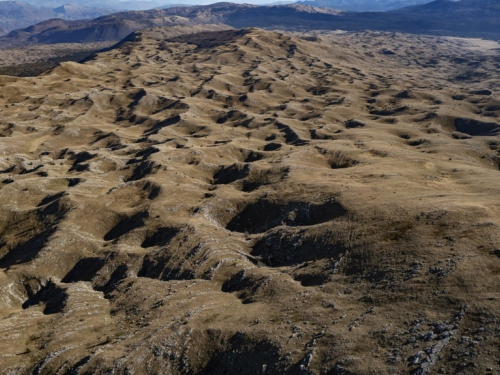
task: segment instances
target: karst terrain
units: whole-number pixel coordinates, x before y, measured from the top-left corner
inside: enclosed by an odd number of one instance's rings
[[[207,25],[156,28],[135,32],[119,44],[78,63],[68,61],[36,77],[0,77],[0,374],[491,374],[500,372],[500,248],[500,66],[497,42],[393,33],[280,32]]]

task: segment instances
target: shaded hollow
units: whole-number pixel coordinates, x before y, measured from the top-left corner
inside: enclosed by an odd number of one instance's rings
[[[199,342],[210,347],[220,348],[211,355],[209,360],[204,367],[195,373],[195,375],[224,374],[235,374],[246,375],[263,373],[263,367],[270,374],[280,373],[280,357],[281,349],[271,341],[248,333],[237,333],[228,339],[224,336],[222,331],[210,329],[205,332],[200,332],[198,338]],[[292,372],[286,372],[292,374],[299,374],[299,372]],[[237,351],[238,355],[233,355]]]
[[[473,136],[494,136],[499,134],[500,130],[500,124],[495,123],[491,122],[482,122],[477,120],[461,118],[457,118],[455,121],[455,127],[458,132],[467,134]]]
[[[325,236],[315,236],[304,233],[289,233],[281,231],[268,234],[254,245],[251,255],[261,258],[267,266],[272,267],[290,266],[310,261],[314,261],[326,258],[336,257],[341,253],[345,252],[345,248],[332,239]]]
[[[69,204],[63,199],[59,198],[41,207],[34,211],[13,216],[10,226],[6,230],[0,233],[0,268],[8,268],[14,265],[29,262],[38,256],[57,229],[57,225],[61,222],[70,208]],[[12,241],[8,243],[3,242],[3,240],[12,236],[16,239],[19,232],[24,234],[21,241]]]
[[[326,222],[342,216],[346,214],[346,210],[338,202],[330,201],[321,204],[317,204],[302,202],[274,202],[267,200],[260,200],[247,206],[227,224],[227,229],[231,231],[254,233],[262,233],[272,228],[283,225],[290,226],[305,226],[314,225]]]
[[[35,305],[43,304],[45,305],[43,313],[47,315],[61,312],[64,308],[68,297],[66,291],[58,287],[50,280],[46,285],[41,287],[36,293],[29,295],[29,298],[23,303],[22,308],[25,309]]]
[[[128,181],[126,182],[139,180],[151,174],[152,174],[156,173],[161,166],[156,163],[153,161],[144,161],[137,165],[134,169],[131,176],[126,180]]]
[[[165,246],[178,234],[179,230],[174,228],[162,227],[157,229],[154,233],[147,235],[140,247],[147,248],[157,246]]]
[[[244,178],[248,176],[250,169],[248,164],[235,164],[228,166],[221,166],[218,170],[214,176],[215,184],[229,184],[233,182]]]
[[[70,159],[73,160],[73,164],[69,171],[82,171],[87,169],[88,165],[82,163],[84,163],[92,159],[97,155],[95,154],[91,154],[87,151],[83,151],[77,154],[76,154]]]
[[[146,211],[142,211],[137,213],[130,217],[126,217],[121,219],[109,232],[105,234],[104,239],[106,241],[112,240],[116,239],[125,234],[137,228],[145,226],[144,219],[149,218],[149,213]]]
[[[104,267],[105,263],[105,258],[90,257],[79,260],[75,265],[62,280],[62,282],[67,283],[82,281],[91,281],[100,270]]]

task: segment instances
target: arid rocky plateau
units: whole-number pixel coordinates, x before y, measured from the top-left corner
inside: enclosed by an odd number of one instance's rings
[[[34,78],[0,77],[0,374],[13,374],[480,374],[500,372],[500,228],[500,78],[499,45],[492,41],[371,32],[338,34],[334,32],[288,33],[207,25],[150,29],[137,32],[123,42],[80,63],[67,62]]]

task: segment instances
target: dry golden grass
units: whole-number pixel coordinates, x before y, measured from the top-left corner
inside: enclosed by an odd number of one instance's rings
[[[0,76],[0,333],[0,373],[23,373],[248,374],[337,374],[438,373],[481,373],[498,371],[500,259],[499,240],[500,191],[499,152],[500,111],[498,54],[493,50],[479,51],[467,40],[380,33],[344,34],[284,34],[256,29],[220,31],[216,25],[203,34],[175,37],[190,32],[184,28],[142,31],[127,42],[83,64],[69,62],[32,79]]]

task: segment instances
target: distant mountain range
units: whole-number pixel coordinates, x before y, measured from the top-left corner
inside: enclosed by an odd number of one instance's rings
[[[318,7],[327,7],[341,10],[362,12],[373,11],[385,11],[397,9],[415,5],[423,4],[431,2],[431,0],[307,0],[303,1],[298,1],[298,3]]]
[[[297,4],[288,5],[266,6],[245,5],[230,3],[218,3],[207,6],[179,7],[141,11],[118,12],[91,20],[71,20],[51,19],[30,27],[13,31],[6,36],[0,39],[0,45],[14,46],[24,44],[83,43],[110,41],[118,41],[134,31],[146,28],[162,26],[205,24],[226,24],[238,27],[255,26],[266,27],[281,26],[288,27],[301,24],[305,26],[314,24],[317,29],[319,24],[323,28],[330,28],[335,16],[342,12],[331,9],[323,9]]]
[[[5,1],[0,0],[0,35],[3,35],[12,30],[23,28],[32,25],[51,19],[56,18],[67,20],[92,19],[105,15],[121,11],[153,9],[162,6],[169,7],[176,5],[175,1],[170,5],[164,5],[173,2],[168,0],[125,1],[113,0],[38,0]]]
[[[17,30],[0,39],[2,45],[18,45],[24,43],[53,43],[118,41],[133,31],[146,28],[160,26],[202,24],[225,24],[236,28],[255,27],[268,28],[345,30],[350,31],[374,30],[490,38],[496,39],[500,38],[500,0],[464,0],[457,2],[446,0],[437,0],[429,3],[387,12],[347,12],[326,8],[318,8],[301,4],[267,6],[227,3],[219,3],[207,6],[181,7],[143,11],[133,11],[116,13],[89,20],[70,21],[66,20],[50,20],[22,30]]]
[[[110,0],[34,0],[21,0],[22,2],[31,4],[37,6],[52,8],[58,7],[62,5],[76,5],[88,8],[112,8],[118,10],[139,10],[150,9],[164,5],[170,2],[169,0],[147,0],[143,1],[133,0],[128,1]]]
[[[92,8],[74,4],[60,5],[54,8],[34,5],[22,2],[12,1],[0,1],[0,33],[6,33],[12,30],[28,26],[53,18],[59,18],[67,20],[84,19],[89,19],[116,12],[116,9],[109,7]]]

